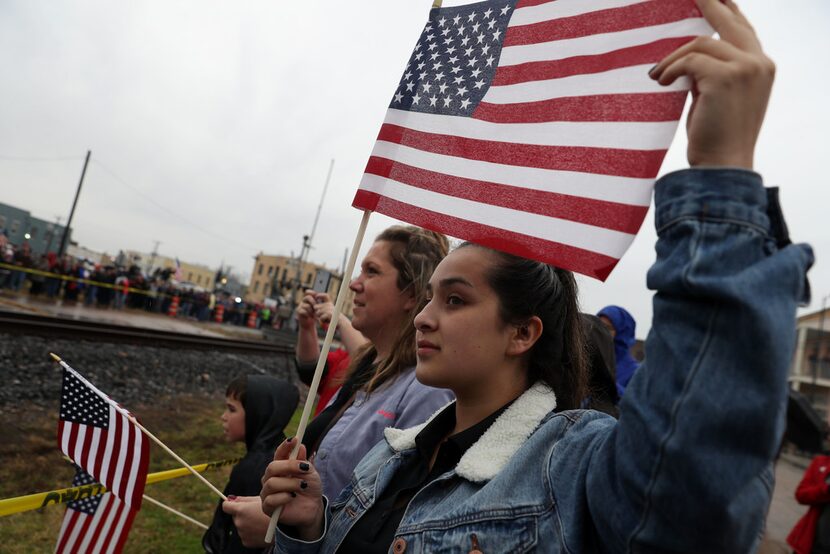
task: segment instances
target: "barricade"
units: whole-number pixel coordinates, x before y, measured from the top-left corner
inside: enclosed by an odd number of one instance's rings
[[[252,309],[248,317],[247,322],[247,327],[251,328],[255,328],[256,326],[257,311],[254,309]]]
[[[225,308],[223,304],[217,303],[215,310],[214,321],[217,323],[223,323],[224,316],[224,312]]]

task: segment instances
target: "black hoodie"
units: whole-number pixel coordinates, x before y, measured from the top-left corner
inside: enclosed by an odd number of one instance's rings
[[[246,455],[232,470],[229,481],[224,490],[225,495],[248,496],[258,496],[261,489],[261,478],[267,465],[272,461],[275,448],[285,437],[283,430],[290,420],[298,404],[299,395],[295,386],[289,382],[269,376],[255,375],[248,375],[244,402]],[[212,524],[203,537],[202,544],[206,552],[213,554],[236,554],[259,553],[261,549],[248,549],[243,546],[230,516],[222,511],[221,500],[213,517]]]

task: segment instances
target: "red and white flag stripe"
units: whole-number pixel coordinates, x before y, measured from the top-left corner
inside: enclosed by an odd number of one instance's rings
[[[389,108],[353,204],[448,234],[605,279],[632,241],[647,212],[654,180],[675,132],[690,83],[682,79],[665,88],[648,78],[647,72],[660,58],[696,36],[712,33],[692,0],[519,0],[510,18],[493,78],[483,98],[469,117]],[[436,28],[439,15],[430,19]]]
[[[121,552],[127,539],[136,511],[131,509],[111,493],[104,493],[94,514],[89,515],[77,510],[67,509],[63,520],[55,550],[56,554],[116,554]]]

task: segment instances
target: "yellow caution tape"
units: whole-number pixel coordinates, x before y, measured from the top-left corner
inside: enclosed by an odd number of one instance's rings
[[[61,489],[12,498],[0,499],[0,517],[12,514],[39,509],[49,505],[66,503],[102,494],[107,491],[106,487],[97,483],[88,485]],[[191,475],[190,471],[186,467],[157,472],[147,475],[146,484],[151,484],[163,481]],[[208,469],[213,469],[236,464],[242,458],[236,458],[191,466],[198,472],[201,473]]]
[[[99,287],[108,288],[116,290],[124,290],[123,285],[118,285],[90,280],[67,275],[54,273],[46,271],[9,264],[0,262],[0,268],[20,272],[27,273],[35,275],[39,275],[50,278],[92,285]],[[129,287],[126,290],[131,293],[151,296],[155,293],[151,291]],[[157,292],[154,294],[158,297],[164,297],[169,295]]]

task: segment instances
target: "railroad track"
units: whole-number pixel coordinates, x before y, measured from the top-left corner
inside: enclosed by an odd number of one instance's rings
[[[294,345],[294,336],[277,334],[274,342],[231,339],[207,336],[83,320],[77,320],[0,310],[0,334],[36,335],[56,339],[83,340],[98,342],[135,344],[159,347],[227,351],[254,353],[271,353],[286,354],[293,353]]]

